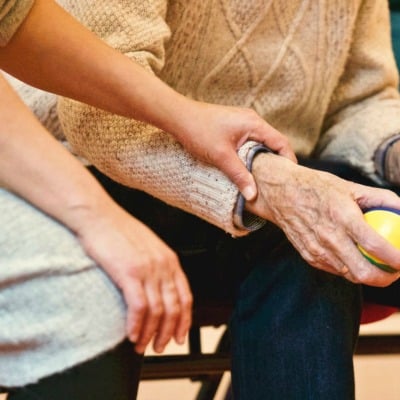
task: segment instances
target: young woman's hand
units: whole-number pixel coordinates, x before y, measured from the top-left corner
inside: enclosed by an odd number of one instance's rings
[[[0,125],[3,129],[0,133],[0,185],[8,188],[62,223],[77,235],[85,250],[121,289],[127,305],[127,333],[130,339],[136,343],[137,352],[143,352],[150,340],[154,338],[154,349],[161,352],[173,336],[179,344],[183,342],[191,323],[191,311],[192,297],[188,283],[175,253],[147,227],[125,211],[113,201],[86,168],[49,134],[0,75]]]
[[[0,47],[0,68],[35,87],[83,102],[119,115],[144,121],[170,133],[194,156],[213,165],[225,173],[238,188],[247,200],[253,200],[257,193],[255,181],[238,156],[236,151],[245,141],[252,140],[264,144],[276,153],[294,160],[295,156],[289,145],[287,138],[277,131],[252,110],[211,104],[192,100],[183,96],[128,57],[113,49],[83,26],[54,1],[36,0],[28,16],[6,47]],[[51,62],[42,55],[51,54]]]
[[[255,141],[266,146],[275,153],[288,158],[296,162],[296,157],[286,137],[270,125],[253,110],[244,108],[234,107],[192,101],[186,114],[187,118],[181,117],[185,127],[180,127],[179,131],[174,135],[181,144],[193,155],[203,161],[213,165],[225,173],[232,182],[236,184],[239,190],[248,201],[253,200],[257,194],[257,189],[255,181],[252,175],[238,155],[238,149],[247,141]]]
[[[155,234],[149,228],[113,203],[110,202],[92,214],[92,210],[85,209],[76,210],[77,218],[79,225],[75,230],[86,252],[99,264],[122,291],[127,307],[127,334],[130,340],[136,344],[135,348],[138,353],[143,353],[152,339],[155,352],[162,352],[169,341],[173,338],[181,345],[184,341],[191,323],[192,297],[186,277],[181,268],[177,255]]]

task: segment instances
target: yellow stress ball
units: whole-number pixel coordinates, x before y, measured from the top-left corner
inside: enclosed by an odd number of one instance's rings
[[[396,248],[400,249],[400,210],[382,207],[377,207],[375,208],[371,208],[364,212],[364,217],[367,223],[371,226],[390,243]],[[359,249],[366,259],[376,266],[387,272],[393,273],[397,271],[379,259],[370,254],[358,244]]]

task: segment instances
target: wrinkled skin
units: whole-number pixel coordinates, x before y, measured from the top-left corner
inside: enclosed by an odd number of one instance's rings
[[[274,223],[282,229],[290,241],[308,263],[316,268],[338,275],[344,275],[349,281],[375,286],[387,286],[400,277],[399,273],[387,273],[374,266],[363,257],[357,247],[356,243],[394,268],[400,271],[400,253],[366,223],[363,217],[362,209],[378,206],[400,208],[400,199],[395,193],[388,190],[369,187],[344,180],[329,173],[300,166],[285,158],[270,154],[259,154],[254,161],[253,171],[258,187],[258,195],[256,201],[247,203],[246,208],[253,213]]]

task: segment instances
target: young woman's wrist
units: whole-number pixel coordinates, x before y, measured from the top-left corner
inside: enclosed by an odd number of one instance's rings
[[[91,229],[104,219],[107,219],[114,206],[118,207],[101,187],[95,182],[89,185],[83,190],[78,188],[75,193],[71,192],[70,195],[64,198],[64,206],[59,203],[59,215],[55,217],[59,220],[78,236],[83,233],[86,228],[90,227]]]
[[[169,93],[169,100],[164,99],[157,108],[157,117],[159,118],[158,122],[154,124],[166,132],[170,133],[173,136],[180,142],[193,131],[192,127],[198,115],[198,102],[190,99],[174,91],[175,92]]]
[[[170,108],[168,118],[166,121],[166,131],[174,136],[179,142],[183,144],[188,141],[189,136],[193,142],[196,140],[193,136],[198,129],[201,122],[201,111],[202,103],[183,96],[178,94],[173,105]]]

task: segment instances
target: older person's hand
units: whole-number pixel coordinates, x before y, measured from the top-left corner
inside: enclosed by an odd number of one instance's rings
[[[256,200],[246,206],[249,211],[266,219],[281,227],[291,242],[309,264],[315,267],[338,275],[342,275],[351,281],[376,286],[387,286],[400,277],[398,273],[386,273],[370,263],[362,256],[356,244],[360,244],[366,250],[397,270],[400,270],[400,251],[392,246],[366,223],[363,217],[362,209],[378,206],[386,206],[400,209],[400,199],[395,193],[388,190],[369,187],[344,180],[329,173],[315,170],[298,165],[285,158],[270,154],[260,154],[254,159],[253,172],[260,192]]]

